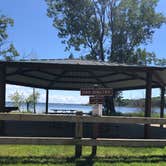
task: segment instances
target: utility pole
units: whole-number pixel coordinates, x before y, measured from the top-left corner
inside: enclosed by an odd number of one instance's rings
[[[36,99],[35,88],[33,88],[33,98],[34,110],[34,114],[36,114]]]

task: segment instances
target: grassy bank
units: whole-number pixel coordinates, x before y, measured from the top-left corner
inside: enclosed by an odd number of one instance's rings
[[[145,116],[143,111],[137,111],[139,112],[125,113],[120,116],[134,117],[144,117]],[[152,112],[151,117],[158,118],[160,117],[160,114],[158,113],[153,113]],[[166,118],[166,115],[163,116]]]
[[[0,145],[0,165],[3,166],[24,166],[22,165],[29,166],[44,166],[48,165],[53,166],[53,165],[58,166],[75,166],[73,165],[81,166],[87,166],[85,165],[93,166],[91,165],[98,166],[100,165],[107,166],[111,165],[116,166],[124,166],[128,165],[137,166],[154,166],[158,165],[165,166],[166,164],[166,148],[133,148],[111,147],[98,147],[97,156],[96,158],[92,159],[89,156],[91,151],[90,147],[83,147],[83,157],[79,159],[73,159],[74,153],[74,146],[24,146],[20,145],[18,146],[4,145]]]
[[[144,116],[144,111],[134,111],[136,112],[125,113],[117,112],[111,115],[112,116],[119,116],[132,117],[144,117],[145,115]],[[151,115],[151,117],[158,118],[160,117],[160,113],[152,112]],[[164,115],[164,118],[166,118],[166,115]]]

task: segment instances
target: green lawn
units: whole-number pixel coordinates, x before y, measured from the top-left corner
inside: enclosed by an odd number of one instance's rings
[[[17,146],[5,145],[0,145],[0,166],[24,166],[22,165],[29,166],[54,166],[52,165],[59,166],[87,166],[85,165],[93,166],[91,165],[98,166],[102,166],[100,165],[107,166],[124,166],[128,165],[135,166],[159,166],[157,165],[166,166],[166,148],[133,148],[111,147],[98,147],[97,157],[93,159],[89,157],[90,153],[90,147],[83,147],[83,157],[79,159],[74,158],[74,146],[25,146],[21,145]]]

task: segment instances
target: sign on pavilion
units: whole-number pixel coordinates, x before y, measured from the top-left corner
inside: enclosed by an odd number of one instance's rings
[[[90,96],[89,98],[89,102],[90,104],[94,104],[95,106],[92,112],[92,115],[95,115],[102,116],[102,105],[104,102],[104,96],[112,96],[113,94],[113,89],[111,88],[100,88],[94,87],[96,88],[82,88],[81,91],[81,95],[84,96]]]
[[[113,94],[113,89],[111,88],[82,88],[81,91],[81,95],[84,96],[112,96]]]
[[[92,104],[103,104],[104,102],[104,97],[102,96],[96,96],[92,97],[89,97],[89,103]]]

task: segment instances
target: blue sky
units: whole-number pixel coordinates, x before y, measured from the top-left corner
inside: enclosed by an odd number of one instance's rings
[[[9,31],[9,41],[13,42],[16,47],[20,53],[24,56],[32,52],[37,55],[37,58],[62,58],[67,57],[68,53],[64,52],[64,45],[61,44],[61,42],[57,36],[57,33],[55,28],[53,28],[52,24],[52,20],[47,17],[46,12],[47,8],[46,4],[44,0],[30,0],[26,1],[18,0],[0,0],[1,4],[0,9],[1,13],[2,13],[14,19],[15,21],[14,27],[9,28],[8,33]]]
[[[21,0],[0,0],[0,10],[1,14],[3,14],[13,18],[15,22],[14,27],[10,27],[8,30],[9,38],[9,42],[13,43],[21,55],[22,57],[26,57],[30,53],[34,55],[30,58],[49,58],[47,59],[65,58],[70,54],[64,51],[65,45],[61,44],[61,40],[57,37],[57,33],[56,29],[52,25],[52,20],[46,16],[46,12],[47,8],[46,4],[44,0],[29,0],[25,1]],[[156,53],[157,57],[164,58],[166,50],[165,43],[166,45],[166,25],[163,25],[160,30],[156,30],[153,39],[152,43],[150,43],[146,46],[147,50],[152,51]],[[64,92],[56,91],[51,92],[51,97],[50,101],[56,101],[61,98],[61,102],[65,100],[71,102],[78,102],[80,101],[86,103],[87,98],[79,98],[79,92],[73,93],[75,92],[65,92],[64,96]],[[144,95],[144,91],[131,91],[129,92],[124,92],[124,96],[128,98],[143,97]],[[166,0],[160,0],[157,10],[165,14],[166,16]],[[16,89],[20,90],[24,88],[16,87],[14,88],[8,85],[7,96],[8,96]],[[41,101],[44,100],[44,95],[43,91],[39,91],[41,92]],[[27,93],[25,94],[31,93],[31,89],[26,89]],[[154,91],[154,95],[158,95],[158,91]],[[25,92],[25,90],[22,91]]]

